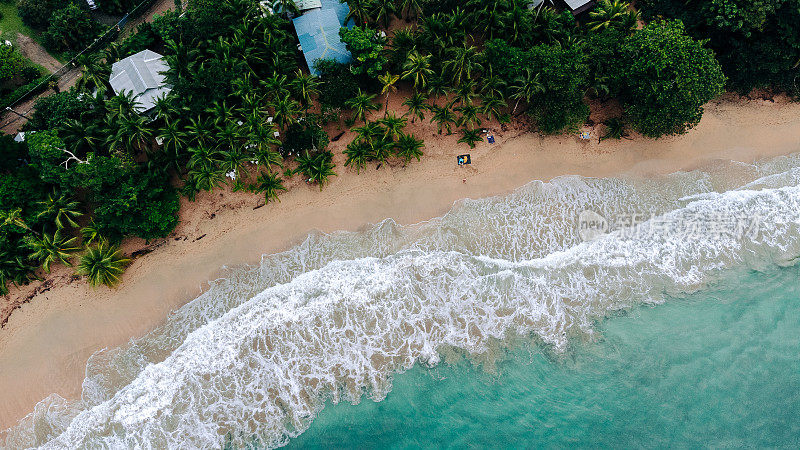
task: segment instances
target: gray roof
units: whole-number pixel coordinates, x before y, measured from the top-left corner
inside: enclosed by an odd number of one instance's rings
[[[112,72],[110,78],[110,83],[116,94],[121,94],[125,92],[133,92],[140,105],[136,108],[141,112],[146,112],[154,107],[156,99],[167,95],[172,88],[165,83],[165,76],[161,73],[170,69],[162,56],[150,50],[145,50],[112,64]]]
[[[574,11],[579,9],[585,6],[593,0],[565,0],[570,9]]]

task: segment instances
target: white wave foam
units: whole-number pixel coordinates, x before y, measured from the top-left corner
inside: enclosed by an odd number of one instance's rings
[[[43,445],[51,448],[85,446],[220,447],[229,431],[237,439],[258,435],[267,446],[278,446],[305,429],[326,399],[356,401],[364,394],[379,401],[389,391],[393,374],[406,370],[416,363],[437,364],[442,346],[454,346],[474,355],[486,352],[490,341],[514,334],[533,334],[559,352],[567,347],[570,336],[592,337],[594,323],[611,312],[645,302],[660,302],[665,292],[675,293],[697,288],[726,268],[785,261],[799,255],[800,187],[789,187],[710,194],[685,205],[678,199],[709,191],[706,175],[685,173],[666,190],[664,184],[568,178],[551,183],[534,183],[508,197],[464,202],[443,218],[417,227],[398,227],[388,221],[363,234],[314,235],[297,249],[264,259],[260,268],[238,271],[173,316],[166,327],[124,349],[99,355],[89,363],[81,407],[64,410],[57,420],[42,413],[9,434],[7,446]],[[679,222],[700,215],[733,218],[746,211],[759,216],[763,227],[746,240],[726,235],[649,233],[645,223],[634,236],[618,232],[581,244],[574,233],[574,218],[586,207],[609,214],[635,207],[661,213],[660,219]]]

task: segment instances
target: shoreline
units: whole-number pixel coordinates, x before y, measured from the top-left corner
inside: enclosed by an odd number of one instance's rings
[[[120,345],[162,324],[170,312],[196,297],[208,286],[208,282],[224,274],[224,267],[257,263],[261,256],[285,250],[301,242],[312,231],[358,230],[390,217],[400,224],[416,223],[442,215],[458,200],[506,194],[534,180],[549,180],[562,175],[656,177],[682,170],[703,168],[725,170],[727,161],[749,162],[800,151],[800,103],[724,99],[708,104],[701,124],[686,135],[655,140],[637,137],[632,139],[580,142],[574,135],[548,136],[516,131],[496,133],[497,144],[479,143],[475,150],[456,143],[458,136],[437,135],[433,125],[426,123],[409,124],[409,129],[426,141],[425,157],[419,162],[376,169],[372,165],[357,176],[343,166],[342,148],[351,138],[351,132],[331,145],[338,175],[322,191],[295,178],[279,202],[256,208],[264,200],[252,194],[222,190],[201,194],[193,205],[182,199],[181,223],[170,237],[150,243],[154,250],[133,260],[118,289],[92,288],[83,282],[73,282],[71,268],[54,267],[49,288],[15,310],[0,333],[0,430],[6,429],[32,410],[35,404],[53,392],[70,399],[79,396],[86,360],[97,350]],[[35,282],[0,300],[2,306],[32,294],[39,282]],[[461,169],[455,165],[456,154],[472,153],[472,165]],[[142,240],[130,240],[123,248],[128,254],[147,246]]]

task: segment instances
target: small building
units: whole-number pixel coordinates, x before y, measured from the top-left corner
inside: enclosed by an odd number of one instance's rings
[[[148,112],[154,108],[157,99],[165,96],[171,91],[171,87],[167,85],[164,74],[169,68],[162,55],[149,50],[144,50],[121,60],[113,64],[109,83],[117,95],[127,92],[132,92],[139,103],[137,111],[143,114]]]
[[[567,8],[575,17],[589,10],[595,6],[596,2],[593,0],[530,0],[528,3],[528,9],[532,10],[543,6],[545,2],[560,9]]]
[[[292,0],[296,8],[301,14],[305,11],[322,8],[322,0]],[[279,1],[273,1],[263,0],[259,2],[262,9],[271,14],[279,14],[283,13],[283,4]],[[289,17],[294,16],[290,10]]]
[[[309,69],[312,74],[317,74],[314,68],[314,63],[320,59],[333,59],[342,63],[349,63],[353,58],[340,38],[339,30],[346,26],[344,21],[349,12],[348,6],[335,0],[322,0],[320,8],[310,10],[299,17],[292,19],[300,44],[300,48],[303,53]],[[353,27],[351,20],[347,27]]]
[[[593,0],[563,0],[567,7],[573,14],[573,15],[577,16],[589,10],[594,7],[596,2]]]

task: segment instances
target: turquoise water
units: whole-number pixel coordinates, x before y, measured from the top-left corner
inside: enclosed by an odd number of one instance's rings
[[[355,406],[345,403],[325,408],[305,433],[291,442],[289,448],[371,448],[537,446],[624,447],[800,447],[800,271],[797,267],[766,272],[752,272],[729,278],[717,288],[653,307],[643,307],[600,324],[600,342],[586,344],[555,360],[541,353],[531,353],[531,346],[520,346],[491,373],[467,362],[430,369],[417,367],[395,378],[393,390],[382,403],[366,400]]]

